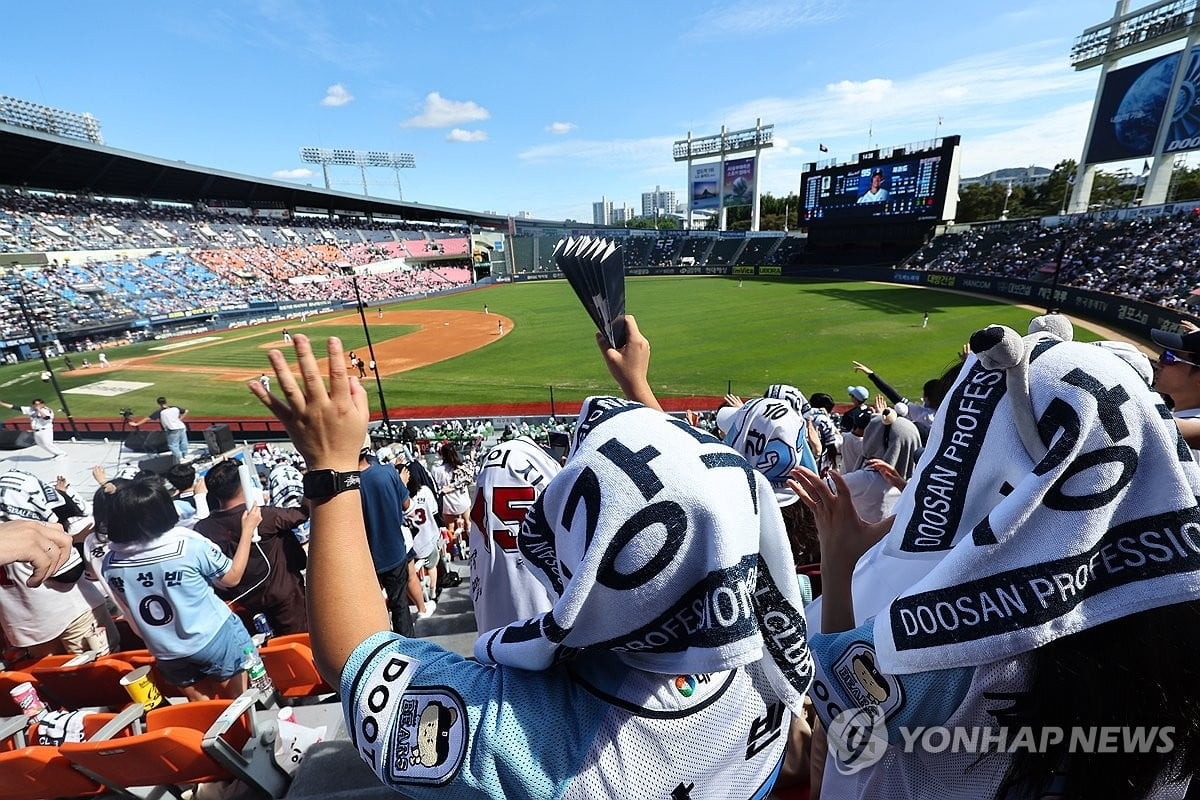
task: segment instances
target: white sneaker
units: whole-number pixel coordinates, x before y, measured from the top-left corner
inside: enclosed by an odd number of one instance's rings
[[[426,611],[417,613],[417,618],[418,620],[430,618],[436,610],[437,606],[436,602],[431,600],[425,603]]]

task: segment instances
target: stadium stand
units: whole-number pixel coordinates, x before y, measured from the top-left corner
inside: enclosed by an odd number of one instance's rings
[[[1060,285],[1104,292],[1178,309],[1185,306],[1200,283],[1200,268],[1194,256],[1200,246],[1200,214],[1192,213],[1128,219],[1079,219],[1070,224],[1050,229],[1037,221],[977,226],[968,230],[939,236],[911,257],[904,266],[908,268],[1000,276],[1046,282],[1056,279]],[[1065,253],[1059,266],[1059,250]]]

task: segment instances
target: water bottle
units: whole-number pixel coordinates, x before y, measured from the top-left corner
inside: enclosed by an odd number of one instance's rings
[[[265,696],[269,696],[274,690],[273,683],[256,648],[252,645],[244,649],[244,658],[243,665],[248,677],[250,685],[261,692]]]

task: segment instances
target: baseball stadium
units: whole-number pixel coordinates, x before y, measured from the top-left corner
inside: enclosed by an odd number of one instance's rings
[[[0,526],[41,519],[36,494],[67,497],[80,514],[58,519],[84,551],[128,484],[167,485],[172,468],[212,477],[209,500],[175,486],[172,503],[214,503],[188,528],[236,511],[225,564],[266,563],[258,585],[215,595],[255,640],[243,664],[248,688],[229,697],[189,691],[217,672],[189,684],[109,589],[101,588],[121,646],[102,646],[102,628],[78,647],[46,651],[22,633],[66,612],[33,608],[25,628],[0,626],[0,800],[70,797],[318,797],[756,797],[1034,797],[1003,758],[964,783],[965,755],[913,767],[897,747],[899,724],[971,725],[1000,712],[973,699],[1008,695],[986,664],[1031,664],[1027,691],[1054,694],[1039,654],[1052,645],[1148,617],[1146,638],[1169,629],[1163,609],[1200,608],[1200,510],[1167,505],[1199,488],[1187,384],[1144,386],[1200,353],[1200,194],[1183,181],[1185,153],[1200,149],[1200,2],[1161,0],[1133,10],[1122,0],[1112,18],[1083,30],[1068,53],[1073,70],[1098,77],[1082,154],[1039,177],[1053,213],[1009,214],[1014,177],[995,178],[996,214],[964,222],[969,181],[960,168],[973,138],[936,128],[936,135],[807,162],[785,198],[761,191],[772,148],[788,146],[768,118],[675,139],[660,161],[686,178],[685,202],[619,221],[603,199],[592,223],[476,210],[469,190],[451,207],[367,193],[367,168],[395,170],[414,168],[412,154],[305,146],[301,159],[326,171],[324,188],[109,145],[92,115],[0,95],[0,420]],[[881,544],[854,554],[849,567],[945,556],[925,573],[906,563],[878,579],[879,615],[895,610],[889,634],[847,645],[835,669],[805,677],[816,735],[772,682],[776,663],[681,660],[669,689],[628,700],[628,688],[562,664],[610,644],[632,674],[663,672],[631,662],[662,630],[725,627],[718,597],[663,609],[637,585],[596,618],[636,617],[638,625],[583,641],[553,597],[523,633],[514,618],[484,627],[476,559],[506,554],[532,572],[538,559],[515,540],[528,508],[557,503],[554,537],[608,545],[596,585],[630,587],[685,537],[660,519],[651,561],[625,573],[634,532],[599,521],[600,486],[628,477],[652,509],[655,492],[692,492],[683,453],[697,447],[709,473],[729,464],[703,449],[728,445],[751,465],[728,486],[779,502],[803,609],[820,596],[830,532],[851,518]],[[342,685],[324,673],[319,638],[248,601],[307,556],[309,570],[294,569],[300,607],[314,582],[308,535],[321,536],[313,501],[330,501],[301,476],[304,446],[255,394],[286,390],[268,357],[276,350],[296,366],[299,336],[312,341],[316,368],[329,375],[326,341],[336,336],[369,405],[363,468],[429,477],[436,546],[423,556],[411,526],[400,567],[374,562],[394,632],[488,664],[505,663],[504,645],[548,645],[552,658],[517,670],[561,670],[579,685],[544,693],[517,680],[521,712],[484,722],[466,688],[403,683],[392,698],[390,670],[442,669],[432,649],[386,662],[383,637],[341,655]],[[566,765],[539,742],[513,763],[467,750],[492,746],[474,731],[524,738],[537,704],[559,709],[559,693],[599,719],[616,708],[684,725],[710,701],[750,732],[732,745],[740,777],[719,789],[701,782],[726,768],[667,740],[613,738],[613,751],[662,755],[666,784],[602,749],[609,722],[560,733],[590,743]],[[1019,368],[1027,406],[1042,403],[1040,375],[1074,344],[1103,344],[1095,371],[1085,359],[1066,377],[1095,408],[1056,399],[1027,419],[979,393],[1009,444],[981,443],[966,466],[952,452],[947,408],[976,385],[1012,388]],[[587,455],[586,437],[660,404],[679,452],[645,443],[603,452],[563,501],[548,482],[497,484],[485,473],[528,443],[550,477]],[[1197,798],[1200,733],[1175,738],[1177,762],[1138,762],[1137,786],[1113,789],[1112,797]],[[590,401],[635,385],[613,354],[611,306],[633,317],[650,350],[647,394],[625,391],[635,410]],[[754,412],[788,401],[796,417],[778,475],[753,460]],[[741,572],[731,609],[764,616],[754,580],[773,571],[756,539],[736,567],[715,561],[697,585]],[[965,539],[1009,557],[984,575],[983,557],[955,564],[981,586],[955,601],[935,579]],[[275,557],[241,519],[292,492],[287,545]],[[1169,450],[1170,471],[1144,514],[1121,492],[1139,484],[1157,447]],[[1053,530],[1108,530],[1055,547],[1023,531],[1048,508],[1073,514]],[[1142,162],[1127,204],[1099,203],[1110,163]],[[1197,690],[1153,673],[1179,711],[1167,725],[1199,724]],[[577,255],[592,246],[616,255],[603,286],[584,287]],[[562,598],[583,567],[558,539],[551,559]],[[330,167],[362,170],[363,193],[340,190],[329,182]],[[752,632],[769,662],[790,649],[765,626]],[[1144,721],[1085,715],[1048,725],[1142,725]],[[915,505],[932,469],[959,481]],[[887,750],[845,748],[858,724]],[[946,658],[945,697],[919,683]],[[1119,589],[1150,598],[1165,581],[1162,599],[1103,605]],[[872,505],[843,504],[859,471]],[[504,517],[485,494],[523,491]],[[462,461],[472,473],[460,487],[438,472]],[[1040,484],[1011,477],[1027,451]],[[973,612],[990,634],[952,634]],[[240,470],[225,501],[221,466],[233,460]],[[1055,650],[1063,675],[1091,664]],[[661,477],[645,465],[661,456],[679,473]],[[1058,472],[1068,449],[1086,441],[1089,451]],[[1103,403],[1140,403],[1126,422]],[[443,505],[456,488],[470,495],[466,510]],[[931,724],[910,708],[937,706],[946,713]],[[277,464],[297,472],[290,490],[273,476]],[[741,641],[731,622],[712,652]],[[107,574],[121,549],[96,551]],[[877,626],[850,612],[845,630]],[[1028,509],[999,514],[1026,491]],[[375,715],[394,715],[384,743]],[[1037,564],[1011,556],[1018,538]],[[740,720],[732,691],[752,698]],[[891,456],[911,428],[911,453]],[[711,773],[674,770],[692,758]],[[844,717],[858,699],[870,719]],[[800,466],[828,475],[808,484]],[[594,515],[581,532],[576,507]]]

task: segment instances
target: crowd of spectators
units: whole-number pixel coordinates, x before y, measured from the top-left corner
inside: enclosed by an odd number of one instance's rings
[[[1173,308],[1183,308],[1200,284],[1200,264],[1195,255],[1200,249],[1200,215],[1190,213],[1178,215],[1109,220],[1086,220],[1051,228],[1035,221],[974,227],[963,232],[949,233],[935,238],[905,263],[908,268],[997,276],[1043,282],[1053,281],[1056,270],[1059,285],[1104,292]]]
[[[381,270],[367,270],[357,278],[365,302],[380,302],[410,296],[420,296],[471,283],[469,239],[465,230],[427,232],[357,218],[351,223],[315,218],[280,219],[207,212],[176,205],[131,203],[56,195],[0,191],[0,252],[49,254],[47,264],[13,265],[5,276],[8,296],[26,296],[35,324],[56,331],[93,327],[192,310],[244,306],[251,303],[353,299],[354,288],[344,269],[394,261]],[[0,338],[20,335],[28,328],[15,304],[0,306]],[[150,250],[149,254],[131,255],[129,250]]]

